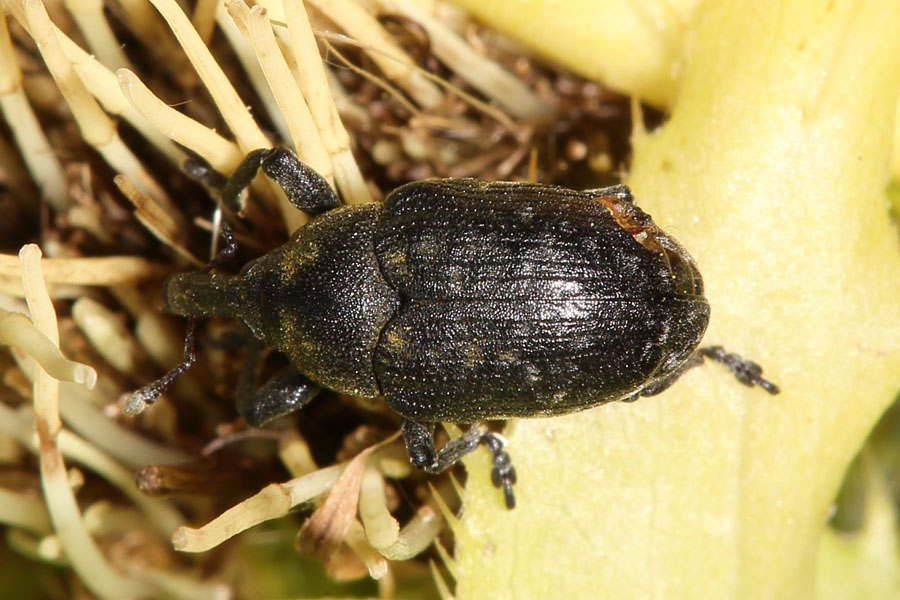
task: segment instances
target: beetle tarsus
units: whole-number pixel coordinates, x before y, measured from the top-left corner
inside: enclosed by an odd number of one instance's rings
[[[493,465],[491,476],[493,485],[503,490],[505,503],[507,509],[513,509],[515,506],[515,499],[512,486],[517,480],[515,468],[512,464],[509,454],[503,449],[505,444],[500,436],[490,432],[482,436],[481,440],[491,453]]]
[[[776,384],[762,377],[763,369],[759,364],[751,360],[745,359],[735,353],[728,353],[722,346],[710,346],[701,348],[697,351],[700,356],[713,360],[722,364],[731,371],[738,380],[745,385],[759,387],[773,395],[778,394],[781,390]]]
[[[474,450],[482,443],[492,455],[492,483],[503,490],[505,504],[508,509],[515,508],[515,499],[512,486],[516,483],[516,473],[509,455],[504,449],[504,444],[500,436],[488,430],[487,426],[484,422],[475,423],[461,435],[448,441],[440,450],[436,450],[434,444],[434,424],[420,423],[409,420],[403,422],[402,431],[411,463],[429,473],[440,473],[455,464],[463,457]]]

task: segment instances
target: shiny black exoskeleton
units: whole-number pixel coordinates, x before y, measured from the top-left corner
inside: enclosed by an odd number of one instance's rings
[[[341,206],[328,184],[285,148],[252,152],[224,188],[224,200],[231,203],[260,167],[285,190],[296,207],[319,216],[297,231],[289,242],[248,264],[238,276],[191,274],[173,276],[166,284],[166,302],[174,314],[238,317],[258,339],[284,353],[293,367],[241,408],[249,423],[260,424],[303,406],[323,386],[349,395],[381,397],[405,419],[403,431],[412,463],[431,472],[442,471],[483,442],[494,457],[494,484],[504,489],[507,506],[512,507],[515,473],[499,438],[479,422],[437,451],[433,443],[434,425],[441,421],[472,423],[484,420],[564,414],[609,402],[659,393],[704,356],[726,363],[743,382],[777,393],[777,387],[762,378],[759,366],[717,349],[696,350],[710,318],[701,277],[691,256],[635,205],[625,186],[580,192],[546,185],[454,179],[418,181],[396,189],[380,204]]]

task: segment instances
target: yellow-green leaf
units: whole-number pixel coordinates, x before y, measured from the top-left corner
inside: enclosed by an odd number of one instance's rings
[[[886,195],[891,138],[900,81],[900,12],[889,0],[758,1],[702,3],[685,51],[685,65],[670,117],[661,130],[635,139],[633,168],[628,178],[640,205],[694,254],[704,275],[713,315],[706,340],[758,360],[783,391],[778,397],[742,386],[716,364],[693,370],[665,394],[556,419],[518,421],[507,428],[511,454],[519,472],[518,508],[507,513],[490,483],[484,454],[470,460],[465,513],[457,544],[459,598],[814,598],[817,554],[829,507],[846,467],[900,385],[900,253]]]

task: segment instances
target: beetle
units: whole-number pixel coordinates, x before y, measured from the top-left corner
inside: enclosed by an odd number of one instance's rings
[[[760,366],[716,347],[697,349],[708,324],[710,310],[696,263],[675,239],[663,232],[637,205],[626,185],[583,191],[533,183],[487,182],[471,179],[433,179],[405,184],[388,195],[382,204],[342,206],[329,184],[287,148],[251,151],[223,186],[223,201],[232,207],[260,168],[281,187],[295,207],[316,216],[284,244],[246,265],[238,275],[208,274],[216,261],[201,272],[174,275],[165,282],[165,301],[170,311],[178,315],[238,318],[258,340],[286,355],[291,365],[238,407],[249,424],[258,426],[307,404],[323,386],[342,393],[369,398],[381,397],[404,419],[402,429],[411,463],[431,473],[441,472],[482,443],[493,456],[492,482],[503,490],[506,506],[513,508],[516,474],[502,440],[483,421],[567,414],[617,400],[631,401],[663,391],[686,370],[709,358],[723,363],[743,382],[777,394],[777,386],[763,378]],[[184,362],[159,381],[135,392],[128,404],[133,411],[152,401],[194,361],[191,321]],[[444,421],[475,425],[437,450],[434,441],[435,424]]]

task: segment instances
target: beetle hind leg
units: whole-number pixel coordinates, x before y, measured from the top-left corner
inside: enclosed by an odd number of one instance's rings
[[[450,440],[438,451],[434,444],[434,424],[425,424],[407,420],[403,422],[402,431],[411,463],[429,473],[440,473],[458,462],[462,457],[476,449],[480,444],[484,444],[492,456],[492,483],[503,490],[506,507],[510,509],[515,508],[515,499],[512,486],[516,483],[516,473],[508,453],[504,449],[504,444],[500,436],[488,430],[485,423],[476,423],[461,435]]]
[[[621,401],[632,402],[643,396],[653,396],[665,390],[681,377],[687,370],[701,365],[706,358],[722,364],[743,384],[752,387],[759,387],[774,396],[781,391],[778,385],[762,377],[763,369],[759,364],[734,353],[730,353],[720,346],[709,346],[698,349],[689,357],[687,361],[671,373],[649,384],[638,393]]]
[[[763,368],[757,363],[733,353],[728,353],[722,346],[710,346],[696,350],[699,356],[713,360],[722,364],[744,385],[759,387],[773,395],[780,393],[780,388],[774,383],[762,377]]]

